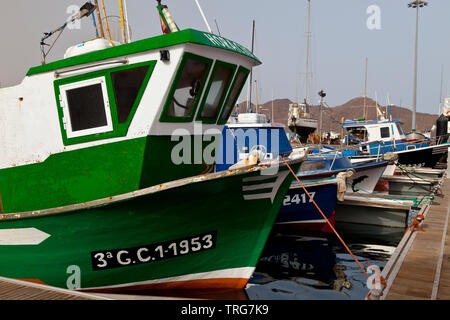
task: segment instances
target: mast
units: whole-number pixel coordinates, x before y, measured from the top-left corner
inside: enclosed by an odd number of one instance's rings
[[[111,35],[110,31],[107,17],[104,3],[104,0],[100,0],[102,8],[102,12],[105,20],[105,25],[107,33],[108,39],[110,42],[111,40]]]
[[[440,107],[442,103],[443,87],[443,77],[444,69],[444,65],[442,65],[441,68],[441,82],[440,91],[439,108],[439,112],[438,114],[442,113],[441,112],[441,107]]]
[[[125,24],[124,12],[123,5],[123,0],[119,0],[120,17],[121,21],[122,36],[124,44],[125,43],[127,43],[126,31]]]
[[[105,36],[103,26],[102,20],[100,12],[99,3],[98,5],[98,0],[95,0],[96,11],[97,15],[98,25],[99,25],[100,37],[104,38]]]
[[[252,67],[250,71],[249,88],[249,99],[247,103],[247,112],[249,112],[251,107],[252,89],[252,85],[253,69]],[[252,29],[252,41],[251,52],[254,53],[254,47],[255,29],[255,20],[253,20]]]
[[[363,118],[366,119],[367,119],[368,115],[367,104],[366,106],[367,88],[367,82],[368,64],[368,58],[366,57],[365,75],[364,93],[364,105]]]
[[[311,38],[310,29],[310,20],[311,0],[307,0],[308,4],[307,11],[307,27],[306,36],[307,40],[306,49],[306,62],[305,89],[305,96],[304,100],[306,105],[306,103],[308,98],[308,94],[309,68],[309,64],[310,44],[310,36]]]
[[[127,2],[126,0],[123,0],[124,11],[125,15],[126,28],[127,34],[128,43],[132,41],[131,38],[131,33],[129,23],[128,17]]]

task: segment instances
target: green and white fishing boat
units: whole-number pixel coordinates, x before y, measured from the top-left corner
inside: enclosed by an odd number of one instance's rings
[[[219,173],[213,173],[215,150],[218,146],[221,132],[246,81],[249,69],[261,63],[249,50],[232,41],[213,34],[189,29],[181,30],[173,23],[166,7],[158,5],[165,34],[140,41],[119,43],[101,37],[72,48],[64,59],[31,68],[20,85],[0,89],[0,143],[2,150],[0,161],[0,276],[42,283],[53,286],[86,291],[107,291],[153,289],[222,288],[243,288],[252,274],[293,177],[284,163],[273,160]],[[292,154],[286,161],[296,173],[305,156]],[[100,12],[98,4],[81,13],[80,17]],[[279,164],[279,168],[268,175],[269,169]]]

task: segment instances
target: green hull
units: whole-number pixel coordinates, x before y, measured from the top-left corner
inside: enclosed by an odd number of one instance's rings
[[[118,289],[211,288],[242,288],[250,277],[261,253],[293,177],[286,167],[282,167],[276,176],[261,176],[260,171],[250,172],[244,171],[234,175],[208,176],[213,178],[198,182],[189,182],[169,189],[145,191],[138,195],[132,194],[126,199],[80,209],[72,207],[63,208],[60,213],[17,219],[4,219],[0,221],[0,276],[39,282],[58,287],[83,290],[101,290],[114,291]],[[300,161],[292,165],[294,172],[300,167]],[[9,231],[15,234],[12,240],[6,236]]]

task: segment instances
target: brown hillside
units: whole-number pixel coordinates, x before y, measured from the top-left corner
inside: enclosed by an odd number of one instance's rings
[[[363,117],[364,97],[357,97],[341,105],[333,107],[325,107],[323,115],[323,129],[326,131],[340,132],[341,130],[339,123],[343,117],[347,120],[361,118]],[[289,105],[292,101],[288,99],[276,99],[273,104],[274,108],[274,122],[279,123],[287,124]],[[399,119],[403,122],[403,129],[407,132],[411,131],[412,111],[404,107],[392,106],[391,111],[393,117]],[[439,116],[437,115],[425,113],[416,113],[417,121],[416,127],[417,131],[430,130]],[[368,97],[365,102],[368,107],[368,119],[376,119],[376,110],[375,108],[376,102]],[[271,116],[272,100],[260,105],[259,112],[266,114],[269,120]],[[320,110],[319,106],[311,106],[312,117],[319,120]],[[239,112],[245,112],[246,106],[246,101],[238,105]],[[385,110],[385,106],[381,107]]]

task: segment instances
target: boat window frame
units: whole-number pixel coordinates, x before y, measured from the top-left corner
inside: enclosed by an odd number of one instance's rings
[[[112,119],[110,101],[108,95],[108,90],[106,84],[106,76],[89,79],[63,85],[59,86],[60,94],[60,106],[62,110],[64,127],[68,139],[110,132],[114,130]],[[103,109],[105,113],[106,121],[106,125],[89,128],[75,131],[73,130],[72,121],[70,114],[70,107],[68,101],[67,92],[71,90],[90,87],[99,84],[101,85],[101,89],[103,101]]]
[[[237,65],[225,62],[220,60],[216,60],[210,76],[209,75],[209,79],[208,84],[203,95],[201,103],[196,117],[196,121],[200,121],[207,124],[216,124],[221,114],[222,109],[228,95],[228,93],[234,82],[234,79],[236,75]],[[231,69],[231,77],[226,85],[216,110],[216,116],[213,118],[206,118],[202,117],[202,113],[205,107],[208,96],[212,85],[219,67],[223,67]]]
[[[123,66],[99,70],[78,75],[54,80],[54,88],[56,103],[60,124],[60,128],[62,139],[64,145],[71,145],[83,143],[105,139],[119,137],[123,137],[127,135],[129,128],[142,99],[147,89],[155,68],[157,60],[150,60],[148,61],[130,64]],[[111,116],[112,131],[94,133],[83,135],[76,137],[68,135],[64,125],[64,114],[60,99],[61,91],[61,87],[67,85],[86,82],[96,78],[104,78],[107,94],[103,98],[107,97],[109,104],[109,109]],[[126,122],[119,124],[117,106],[114,88],[112,81],[111,74],[115,72],[138,68],[144,66],[148,66],[148,70]]]
[[[391,129],[388,125],[387,127],[381,127],[379,128],[380,136],[381,139],[387,139],[391,137]],[[387,135],[388,136],[383,136],[383,130],[383,129],[387,129]],[[384,133],[384,135],[386,135],[386,133]]]
[[[233,79],[231,87],[229,88],[227,96],[222,106],[222,109],[220,110],[217,122],[218,125],[225,125],[228,121],[233,111],[234,107],[232,107],[230,111],[228,116],[223,120],[222,120],[224,111],[225,112],[226,107],[230,101],[232,92],[233,91],[235,87],[240,73],[242,72],[246,74],[243,84],[241,88],[236,96],[235,101],[232,102],[232,106],[234,106],[239,98],[244,88],[249,76],[250,72],[250,70],[242,66],[240,66],[236,72]]]
[[[160,115],[159,122],[169,123],[192,122],[197,112],[197,109],[202,97],[203,97],[205,87],[210,75],[212,65],[214,60],[206,57],[194,54],[190,52],[184,52],[169,91],[165,100],[163,108]],[[168,112],[173,98],[186,64],[189,59],[190,59],[206,63],[207,66],[204,77],[201,84],[191,112],[190,116],[179,117],[175,116],[169,116]]]

